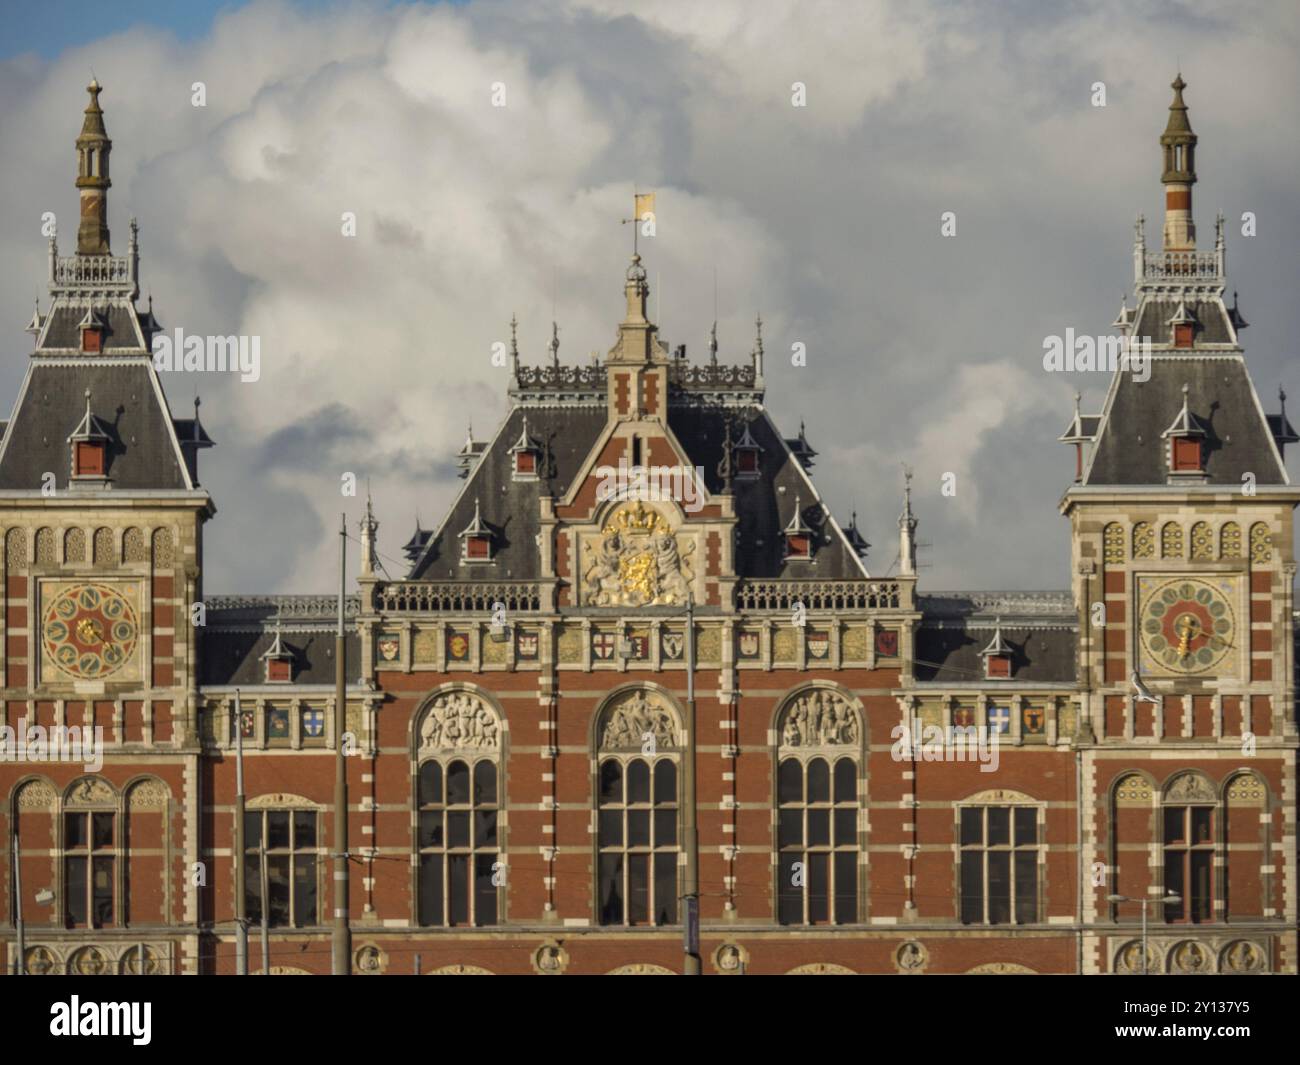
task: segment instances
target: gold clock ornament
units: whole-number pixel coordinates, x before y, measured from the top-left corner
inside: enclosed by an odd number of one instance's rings
[[[129,600],[113,587],[101,584],[79,584],[63,588],[54,597],[45,611],[41,629],[45,655],[62,673],[79,680],[103,679],[117,673],[131,658],[139,638],[139,626],[135,611]]]
[[[1237,619],[1234,604],[1238,600],[1236,580],[1232,578],[1179,577],[1175,578],[1139,578],[1140,614],[1141,671],[1146,674],[1183,675],[1229,674],[1235,671],[1237,639]]]

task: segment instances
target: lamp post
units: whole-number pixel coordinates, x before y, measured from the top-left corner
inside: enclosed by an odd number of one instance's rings
[[[1172,892],[1161,898],[1142,898],[1134,899],[1127,896],[1116,894],[1107,895],[1107,901],[1113,903],[1136,902],[1142,907],[1141,930],[1141,975],[1148,975],[1147,952],[1147,906],[1156,904],[1165,905],[1177,904],[1182,901],[1182,897]]]

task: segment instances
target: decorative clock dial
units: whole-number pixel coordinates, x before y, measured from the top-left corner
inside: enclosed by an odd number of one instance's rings
[[[1159,581],[1145,578],[1140,610],[1140,634],[1144,672],[1155,671],[1180,674],[1203,674],[1219,671],[1236,648],[1237,639],[1233,584],[1227,580],[1180,577]]]
[[[47,658],[62,672],[76,679],[101,679],[118,672],[130,658],[139,636],[138,622],[132,605],[120,592],[109,586],[98,584],[81,584],[64,588],[51,601],[43,616],[42,635]]]

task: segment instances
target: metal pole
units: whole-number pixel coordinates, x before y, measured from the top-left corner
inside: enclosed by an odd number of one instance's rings
[[[234,834],[236,871],[235,911],[236,927],[236,975],[248,975],[248,934],[246,887],[245,794],[242,737],[242,721],[240,691],[236,688],[234,706],[236,742],[236,773],[235,828]]]
[[[269,920],[269,882],[266,851],[265,830],[260,835],[260,858],[261,920],[261,937],[262,975],[270,975]]]
[[[1142,975],[1148,975],[1147,950],[1147,909],[1148,899],[1140,900],[1142,915],[1141,942],[1142,940]]]
[[[25,975],[25,926],[23,914],[19,841],[17,829],[16,807],[11,822],[12,855],[16,934],[16,948],[15,975]]]
[[[332,973],[337,976],[350,974],[349,882],[348,857],[347,788],[344,737],[346,722],[346,657],[344,627],[346,568],[346,514],[341,519],[340,536],[340,576],[335,656],[336,665],[335,726],[336,769],[334,803],[335,850],[334,861],[335,905],[332,939]]]
[[[684,899],[686,911],[684,918],[684,975],[702,975],[699,941],[699,861],[696,771],[696,708],[694,679],[696,650],[694,628],[693,595],[688,592],[686,630],[687,654],[687,734],[683,785],[684,815],[683,841],[686,857],[684,884]]]

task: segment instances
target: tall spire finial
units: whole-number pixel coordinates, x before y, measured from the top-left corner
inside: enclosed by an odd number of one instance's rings
[[[93,76],[87,88],[91,100],[85,109],[82,130],[76,141],[78,160],[78,172],[75,184],[80,191],[80,218],[77,253],[81,255],[110,255],[110,238],[107,220],[107,191],[111,186],[109,165],[112,143],[107,135],[98,98],[102,88]]]
[[[1196,183],[1195,160],[1195,149],[1198,139],[1191,127],[1182,93],[1186,85],[1180,73],[1171,84],[1174,92],[1166,128],[1160,139],[1163,157],[1163,170],[1161,180],[1166,188],[1166,207],[1163,240],[1165,251],[1188,251],[1195,249],[1195,227],[1192,218],[1192,185]]]
[[[516,316],[512,311],[512,316],[510,322],[510,344],[511,374],[514,381],[517,382],[519,375],[519,354],[517,340],[517,320]]]
[[[717,354],[718,350],[717,333],[717,323],[715,318],[710,331],[710,337],[708,346],[710,354],[710,365],[717,365]]]
[[[559,351],[558,326],[553,320],[552,325],[552,338],[549,345],[552,366],[558,368],[559,364],[558,351]]]
[[[756,333],[755,346],[753,352],[753,365],[756,387],[761,383],[763,373],[764,351],[762,337],[762,323],[761,314],[756,314]]]
[[[918,523],[911,508],[911,494],[912,470],[904,464],[902,470],[904,478],[904,507],[898,521],[900,533],[899,550],[899,571],[901,576],[915,576],[916,571],[915,558],[915,533]]]

